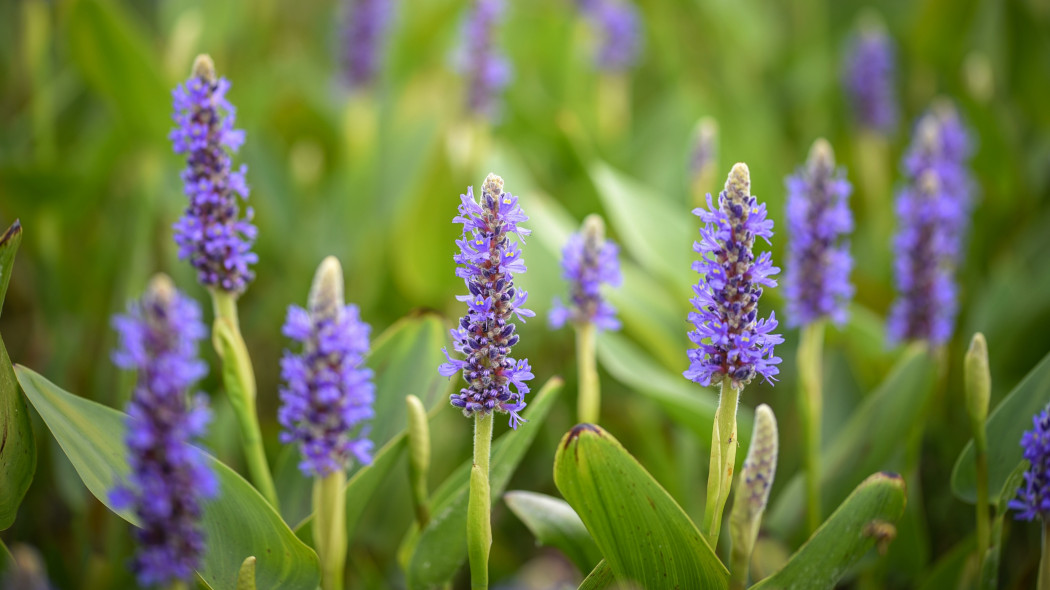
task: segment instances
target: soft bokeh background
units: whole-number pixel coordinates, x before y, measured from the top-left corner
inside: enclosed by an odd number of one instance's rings
[[[206,51],[233,85],[229,95],[248,140],[235,161],[246,163],[259,232],[257,278],[240,301],[243,330],[259,375],[259,409],[272,462],[277,458],[276,391],[284,308],[304,301],[315,266],[328,253],[342,259],[350,298],[378,333],[412,310],[429,307],[455,319],[461,312],[451,258],[458,226],[451,224],[460,193],[494,170],[534,218],[524,256],[531,270],[519,279],[540,317],[522,330],[521,353],[531,360],[538,381],[565,374],[569,387],[543,429],[509,487],[557,494],[550,473],[555,444],[573,423],[575,374],[571,331],[549,332],[543,319],[553,296],[564,290],[555,255],[564,236],[542,220],[577,221],[594,210],[611,216],[610,235],[624,242],[630,292],[622,297],[625,335],[647,362],[706,400],[715,393],[684,381],[690,249],[696,226],[689,190],[690,135],[699,116],[713,116],[721,127],[718,178],[737,160],[750,164],[754,189],[782,230],[785,176],[803,161],[813,139],[827,136],[857,185],[855,135],[841,89],[840,63],[846,40],[867,4],[852,1],[640,0],[645,39],[641,61],[621,79],[602,77],[591,66],[592,37],[570,0],[511,1],[500,38],[515,68],[501,120],[489,129],[468,121],[463,111],[463,85],[451,61],[466,3],[456,0],[397,0],[382,78],[371,91],[352,93],[341,83],[338,55],[341,3],[328,0],[232,2],[77,0],[0,2],[0,226],[20,218],[25,231],[0,327],[13,360],[34,368],[65,388],[112,406],[123,406],[131,383],[108,362],[114,339],[108,318],[140,293],[151,273],[164,270],[201,303],[208,302],[192,271],[176,259],[171,227],[184,206],[179,171],[184,161],[169,148],[170,89],[186,77],[195,54]],[[892,185],[915,118],[939,95],[952,98],[979,139],[973,165],[981,190],[961,279],[962,304],[946,382],[934,403],[922,448],[921,483],[909,481],[915,526],[903,531],[884,562],[856,573],[849,585],[912,588],[973,531],[972,508],[952,496],[947,483],[951,466],[969,436],[962,403],[961,358],[972,332],[985,331],[991,352],[994,406],[1050,348],[1050,230],[1050,109],[1050,3],[1043,0],[896,0],[873,4],[898,44],[900,124],[890,139]],[[39,419],[39,469],[16,524],[1,537],[40,549],[55,588],[130,587],[124,563],[132,550],[128,527],[89,495]],[[854,242],[858,305],[848,327],[829,331],[824,439],[828,441],[900,353],[883,344],[881,321],[892,299],[890,236],[875,229],[893,205],[890,191],[865,198],[860,185],[852,201],[861,228]],[[702,514],[708,440],[700,440],[652,396],[634,392],[622,368],[605,367],[603,422],[696,519]],[[399,469],[352,542],[351,587],[385,588],[403,585],[394,552],[412,518],[403,469]],[[501,504],[494,513],[493,579],[511,588],[534,575],[573,567],[535,544],[526,528]],[[793,358],[798,331],[785,331],[782,378],[775,388],[756,384],[745,391],[743,404],[771,403],[781,423],[782,451],[774,497],[800,465]],[[1033,580],[1039,544],[1035,526],[1008,524],[1002,579],[1003,587],[1025,587]],[[435,424],[434,486],[469,454],[470,424],[449,407]],[[217,358],[205,348],[213,372],[203,385],[218,412],[209,444],[223,461],[241,467],[232,415],[217,380]],[[656,211],[677,213],[675,228],[652,223],[665,217],[616,217],[614,184]],[[783,302],[773,289],[762,304],[779,312]],[[766,552],[794,549],[801,539],[784,539]],[[602,119],[621,99],[627,116]],[[784,241],[772,244],[774,261],[783,260]],[[678,266],[653,264],[647,253]]]

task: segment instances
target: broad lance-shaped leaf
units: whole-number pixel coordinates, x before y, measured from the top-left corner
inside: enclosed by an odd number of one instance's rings
[[[465,561],[467,556],[466,535],[467,503],[469,492],[469,477],[472,461],[468,460],[457,468],[431,496],[431,521],[421,533],[414,528],[406,538],[399,553],[405,558],[408,587],[413,590],[440,587],[450,580]],[[490,481],[492,503],[497,502],[515,470],[536,437],[562,388],[563,380],[554,376],[542,387],[537,395],[529,401],[523,416],[529,421],[515,431],[507,431],[494,442],[492,449]]]
[[[1020,442],[1024,431],[1032,429],[1032,418],[1050,403],[1050,354],[1049,352],[999,404],[986,421],[987,442],[988,489],[993,492],[1001,489],[1011,473],[1021,461],[1023,452]],[[976,472],[973,441],[971,440],[957,459],[952,474],[951,486],[954,494],[959,498],[970,503],[976,503]],[[996,497],[992,496],[989,501],[994,502]]]
[[[613,588],[615,585],[615,577],[611,568],[603,558],[581,583],[577,590],[603,590],[607,588]]]
[[[377,448],[381,449],[403,436],[406,419],[404,396],[410,393],[420,398],[429,410],[447,404],[447,394],[451,386],[450,380],[434,371],[419,369],[439,366],[445,360],[441,348],[447,344],[448,327],[444,319],[432,312],[400,319],[375,339],[365,364],[375,371],[376,399],[370,437]],[[296,445],[284,445],[278,456],[274,470],[282,516],[290,523],[301,523],[311,515],[312,481],[299,471],[300,452]],[[373,459],[373,473],[363,479],[370,481],[378,474],[388,472],[399,457],[403,447],[394,444],[384,462],[380,462],[378,453]],[[347,518],[357,523],[354,514],[361,515],[359,508],[370,499],[371,491],[366,495],[363,488],[355,487],[353,495],[347,495]],[[348,487],[354,483],[355,475],[368,466],[357,466],[348,483]],[[305,541],[312,537],[300,535]]]
[[[504,494],[504,501],[511,510],[529,529],[537,539],[538,544],[552,546],[560,550],[584,573],[591,571],[602,558],[601,554],[582,521],[572,508],[562,499],[527,491],[511,491]]]
[[[895,523],[903,516],[906,500],[905,483],[900,476],[890,473],[875,473],[862,482],[789,560],[781,570],[752,587],[754,590],[773,589],[784,590],[789,589],[808,590],[831,589],[848,570],[875,545],[889,543],[895,533]]]
[[[684,511],[632,456],[607,432],[592,424],[579,424],[563,437],[555,457],[554,480],[560,492],[580,516],[618,581],[636,583],[647,589],[694,588],[714,589],[727,587],[729,573]]]
[[[826,502],[832,504],[842,501],[853,487],[868,474],[881,470],[899,448],[899,441],[904,440],[924,419],[921,411],[933,389],[936,365],[921,344],[915,344],[906,349],[902,357],[879,387],[867,397],[850,418],[828,442],[822,451],[821,489]],[[767,514],[764,526],[779,538],[785,539],[802,526],[805,500],[803,476],[799,473],[779,493]]]
[[[686,294],[691,293],[688,283],[689,274],[682,271],[689,268],[694,256],[691,246],[699,237],[697,230],[700,223],[683,208],[676,207],[655,191],[600,161],[596,161],[589,169],[590,175],[610,219],[626,250],[644,267],[652,269],[671,285],[677,293]]]
[[[5,530],[13,524],[20,504],[32,481],[36,466],[36,452],[35,441],[26,405],[19,391],[13,368],[2,338],[0,338],[0,530]],[[1,311],[12,273],[15,256],[21,240],[22,230],[18,220],[0,236],[0,307]]]
[[[276,512],[245,479],[213,457],[206,455],[210,467],[215,473],[219,487],[218,497],[204,504],[203,524],[207,547],[198,574],[214,590],[234,589],[245,556],[257,556],[256,579],[261,588],[315,588],[319,582],[319,563],[316,554],[296,537]],[[126,414],[64,391],[27,367],[17,366],[15,370],[21,386],[88,489],[98,500],[111,509],[109,491],[119,483],[127,482],[129,473],[124,442]],[[137,520],[131,511],[113,511],[133,525]]]

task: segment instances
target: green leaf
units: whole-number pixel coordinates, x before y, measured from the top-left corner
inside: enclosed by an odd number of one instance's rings
[[[361,512],[375,490],[374,479],[392,469],[404,447],[401,441],[407,419],[404,398],[409,394],[418,396],[429,410],[445,404],[451,383],[449,379],[438,374],[437,367],[445,360],[440,348],[447,344],[447,325],[440,316],[430,313],[402,318],[377,337],[367,360],[367,365],[375,371],[376,399],[371,437],[377,447],[387,451],[381,463],[379,453],[374,457],[370,472],[356,483],[356,473],[348,480],[347,513],[351,538]],[[295,527],[301,538],[310,540],[299,530],[312,513],[312,479],[304,476],[298,469],[300,455],[296,445],[285,445],[278,458],[275,473],[281,504],[281,512],[287,522],[300,524]],[[358,473],[363,472],[368,466],[359,468]]]
[[[431,496],[432,520],[420,534],[417,529],[410,532],[403,545],[401,553],[407,556],[406,577],[409,589],[432,588],[442,586],[453,577],[465,560],[467,555],[466,536],[467,507],[469,491],[469,477],[472,460],[468,460],[448,477]],[[559,377],[552,377],[526,407],[524,416],[529,422],[518,430],[507,432],[494,442],[492,450],[490,480],[493,502],[498,501],[510,478],[535,438],[561,390],[563,383]]]
[[[69,55],[85,80],[109,101],[114,112],[114,121],[126,123],[124,128],[155,140],[166,138],[169,121],[156,115],[170,109],[169,88],[161,76],[161,64],[148,39],[147,31],[126,12],[122,5],[106,0],[78,0],[73,3],[64,21],[68,23]],[[191,64],[187,63],[184,69],[188,77]]]
[[[504,501],[511,510],[529,529],[537,539],[538,544],[552,546],[560,550],[583,572],[588,572],[602,559],[602,555],[580,518],[564,500],[543,494],[526,491],[512,491],[504,494]]]
[[[36,467],[36,445],[26,405],[19,391],[12,365],[2,338],[0,338],[0,531],[13,525],[19,507],[32,481]],[[18,220],[0,237],[0,312],[12,272],[14,259],[23,234]]]
[[[906,492],[904,480],[893,473],[875,473],[862,482],[789,560],[781,570],[752,587],[754,590],[769,589],[832,589],[843,574],[876,544],[889,542],[895,532],[894,524],[903,516],[906,500]]]
[[[582,582],[577,590],[602,590],[613,587],[615,583],[615,577],[611,568],[603,558]]]
[[[240,568],[238,575],[236,589],[239,590],[256,590],[255,570],[256,562],[256,557],[250,556],[245,559]]]
[[[594,425],[580,424],[564,436],[555,457],[554,480],[561,493],[580,516],[618,580],[638,583],[645,588],[725,588],[728,584],[728,572],[691,520],[671,497],[627,451],[609,433]]]
[[[936,365],[923,346],[918,344],[907,348],[901,358],[878,388],[867,396],[851,417],[825,445],[822,451],[821,489],[826,502],[830,505],[842,501],[857,482],[862,480],[866,474],[881,470],[900,447],[900,443],[924,420],[923,409],[934,385]],[[764,526],[781,538],[787,538],[803,524],[804,506],[804,489],[803,474],[798,474],[782,489],[767,516]]]
[[[244,555],[258,556],[256,576],[261,587],[315,588],[319,582],[319,565],[317,555],[296,537],[276,512],[246,480],[218,460],[206,454],[207,461],[217,477],[219,488],[218,496],[204,505],[203,526],[208,546],[198,573],[209,586],[217,590],[234,589]],[[15,370],[20,384],[90,492],[101,502],[127,521],[136,525],[137,519],[132,512],[112,510],[108,491],[127,480],[129,472],[124,441],[126,414],[64,391],[26,367],[17,366]]]
[[[644,185],[599,160],[590,166],[589,173],[613,225],[630,255],[642,266],[653,270],[681,293],[688,293],[687,272],[693,260],[692,245],[695,239],[694,235],[699,223],[693,224],[687,207],[675,207],[653,189]]]
[[[671,418],[690,430],[701,441],[706,445],[710,443],[715,411],[717,407],[717,398],[712,389],[703,387],[689,381],[680,375],[670,373],[658,365],[640,348],[623,336],[609,332],[601,334],[598,343],[598,357],[602,367],[616,379],[634,391],[659,403]],[[745,449],[752,429],[753,414],[751,408],[741,407],[738,414],[738,431]],[[743,453],[739,453],[738,461],[743,461]],[[683,366],[686,361],[682,352]]]
[[[988,474],[988,489],[992,491],[1001,489],[1011,473],[1022,460],[1022,449],[1020,442],[1024,431],[1032,428],[1032,418],[1050,403],[1050,353],[1048,353],[1002,401],[991,414],[986,422]],[[959,498],[972,504],[976,502],[976,472],[973,441],[971,440],[957,459],[952,473],[951,484],[953,493]]]

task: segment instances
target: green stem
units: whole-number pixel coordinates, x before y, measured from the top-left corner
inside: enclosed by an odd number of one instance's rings
[[[1044,522],[1042,533],[1042,549],[1039,569],[1037,590],[1050,590],[1050,539],[1047,538],[1050,536],[1050,522]]]
[[[187,582],[183,580],[175,580],[169,585],[169,590],[186,590],[190,587]]]
[[[976,481],[976,524],[977,552],[979,563],[983,563],[989,547],[990,537],[990,522],[986,439],[983,424],[981,424],[979,430],[975,433]]]
[[[346,480],[346,473],[341,470],[322,478],[315,478],[313,490],[314,525],[313,529],[315,546],[321,565],[323,590],[342,590],[344,583],[346,557],[348,545],[346,526],[344,491]]]
[[[712,457],[708,480],[707,508],[705,511],[703,527],[712,548],[716,548],[721,526],[722,516],[732,483],[737,445],[737,411],[740,392],[733,388],[729,379],[723,379],[721,387],[721,393],[715,415],[715,421],[712,437]]]
[[[240,330],[235,295],[212,288],[211,292],[215,316],[215,325],[213,329],[213,344],[223,363],[223,382],[240,427],[243,446],[250,475],[255,486],[271,506],[278,508],[277,495],[265,453],[256,410],[256,385],[254,373],[247,348]]]
[[[491,509],[489,471],[493,425],[494,419],[492,413],[475,413],[474,460],[471,472],[467,527],[467,540],[472,590],[484,590],[488,588],[488,563],[492,540],[490,509]]]
[[[578,422],[598,424],[600,414],[600,383],[597,370],[596,357],[596,328],[593,323],[587,322],[576,327],[577,343],[577,356],[579,385],[578,400]]]
[[[799,397],[804,445],[804,462],[806,473],[807,513],[807,526],[810,534],[818,528],[822,519],[820,484],[820,465],[821,433],[823,397],[822,392],[822,357],[824,334],[824,323],[821,319],[802,328],[797,360],[799,375]]]

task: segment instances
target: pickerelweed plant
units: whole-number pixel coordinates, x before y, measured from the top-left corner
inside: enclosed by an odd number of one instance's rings
[[[731,552],[730,557],[730,589],[741,590],[746,588],[752,554],[760,527],[762,515],[767,505],[776,470],[779,444],[776,419],[772,410],[768,405],[762,404],[756,408],[754,430],[746,458],[739,476],[739,483],[730,517]]]
[[[302,459],[299,467],[303,474],[314,478],[313,497],[315,547],[322,565],[322,587],[326,590],[339,590],[343,587],[347,542],[344,491],[347,470],[355,460],[363,464],[371,463],[372,441],[368,439],[363,423],[373,417],[374,388],[372,371],[362,365],[369,348],[369,325],[361,321],[357,306],[344,304],[342,267],[335,257],[326,257],[317,269],[309,295],[307,308],[289,306],[283,334],[303,346],[299,355],[286,350],[281,362],[281,374],[285,385],[280,389],[281,406],[278,417],[283,429],[281,442],[298,444]]]
[[[140,524],[134,533],[140,548],[130,567],[142,586],[173,584],[177,587],[192,580],[206,548],[200,521],[204,502],[217,494],[217,483],[201,452],[191,446],[203,434],[211,416],[205,394],[190,392],[191,386],[207,373],[207,366],[197,357],[197,344],[206,334],[198,304],[178,292],[167,275],[157,275],[151,281],[141,300],[130,303],[126,313],[112,319],[120,341],[112,357],[118,368],[137,372],[137,381],[128,407],[126,442],[131,473],[129,481],[113,489],[109,497],[116,509],[132,509]]]
[[[789,231],[788,258],[784,289],[787,300],[787,321],[791,327],[802,327],[798,352],[799,394],[804,439],[807,494],[807,521],[810,531],[814,531],[822,520],[820,493],[820,437],[823,405],[822,370],[824,328],[827,318],[839,325],[846,321],[847,307],[854,290],[849,278],[852,265],[848,237],[853,228],[853,220],[848,201],[851,189],[843,171],[836,168],[832,146],[824,139],[817,139],[811,149],[806,166],[786,179],[787,192],[786,217]]]
[[[556,298],[549,316],[550,326],[557,329],[570,322],[576,330],[576,339],[579,388],[577,422],[595,423],[599,421],[601,392],[596,359],[596,333],[601,330],[618,330],[620,326],[615,309],[601,294],[602,285],[619,286],[622,282],[618,258],[619,247],[610,240],[605,239],[605,225],[600,216],[593,214],[585,218],[580,232],[572,235],[562,252],[563,278],[569,281],[571,294],[568,307]]]
[[[353,88],[362,88],[373,84],[377,79],[383,60],[386,39],[393,11],[393,0],[349,0],[345,6],[344,22],[341,30],[343,73],[347,83]]]
[[[708,193],[716,181],[716,176],[718,169],[718,123],[713,117],[702,117],[697,123],[693,133],[689,165],[689,182],[694,206],[699,207],[703,206]]]
[[[256,382],[248,350],[240,331],[236,300],[255,276],[250,267],[258,258],[251,250],[257,230],[250,222],[254,212],[248,206],[241,216],[241,201],[247,199],[249,191],[245,178],[246,166],[233,170],[231,156],[244,143],[244,132],[234,128],[235,110],[225,96],[231,85],[225,78],[217,78],[213,62],[206,54],[196,57],[190,78],[174,90],[174,118],[176,125],[170,136],[176,153],[187,155],[187,166],[182,175],[189,206],[174,227],[180,258],[189,260],[198,273],[198,281],[209,289],[215,314],[212,342],[224,363],[223,382],[239,422],[246,459],[255,485],[272,506],[277,506],[277,495],[263,447],[256,409]]]
[[[492,538],[491,532],[489,468],[494,412],[508,413],[510,427],[516,429],[523,421],[519,413],[526,407],[525,395],[530,391],[527,382],[534,377],[527,359],[516,360],[511,356],[512,348],[519,340],[513,320],[535,316],[534,312],[523,307],[528,293],[515,285],[515,277],[526,271],[520,247],[512,235],[521,240],[531,232],[517,225],[528,220],[514,195],[504,191],[504,179],[490,173],[483,183],[480,200],[475,199],[472,187],[463,195],[454,222],[463,224],[463,234],[456,244],[461,250],[452,258],[457,265],[456,275],[464,279],[468,294],[456,297],[468,305],[468,310],[451,334],[455,352],[464,355],[465,359],[452,359],[445,350],[448,361],[440,366],[439,374],[450,377],[461,372],[467,386],[450,396],[451,404],[475,420],[474,461],[471,469],[467,524],[467,541],[472,588],[488,588],[488,561]]]
[[[707,209],[699,208],[693,211],[705,225],[700,231],[701,238],[692,248],[703,257],[692,268],[703,276],[694,288],[693,311],[688,316],[695,329],[689,333],[689,338],[697,347],[688,351],[690,366],[684,373],[685,377],[704,386],[721,384],[721,392],[713,426],[711,458],[703,530],[712,546],[716,546],[721,526],[722,513],[731,488],[737,443],[737,410],[741,390],[758,375],[771,382],[779,372],[777,366],[782,360],[774,355],[774,346],[783,342],[783,338],[771,332],[778,326],[774,313],[767,319],[758,317],[758,302],[764,287],[774,287],[777,283],[772,277],[780,271],[772,265],[769,251],[756,256],[752,250],[757,236],[768,241],[772,235],[773,221],[767,218],[766,207],[750,194],[750,176],[747,164],[737,163],[731,171],[716,206],[708,194]]]
[[[1029,463],[1023,477],[1023,483],[1017,491],[1017,497],[1009,502],[1008,507],[1017,512],[1016,519],[1029,521],[1039,519],[1042,525],[1042,550],[1038,576],[1038,589],[1043,590],[1050,587],[1050,407],[1046,407],[1032,418],[1033,428],[1024,432],[1020,445],[1024,448],[1023,457]]]

